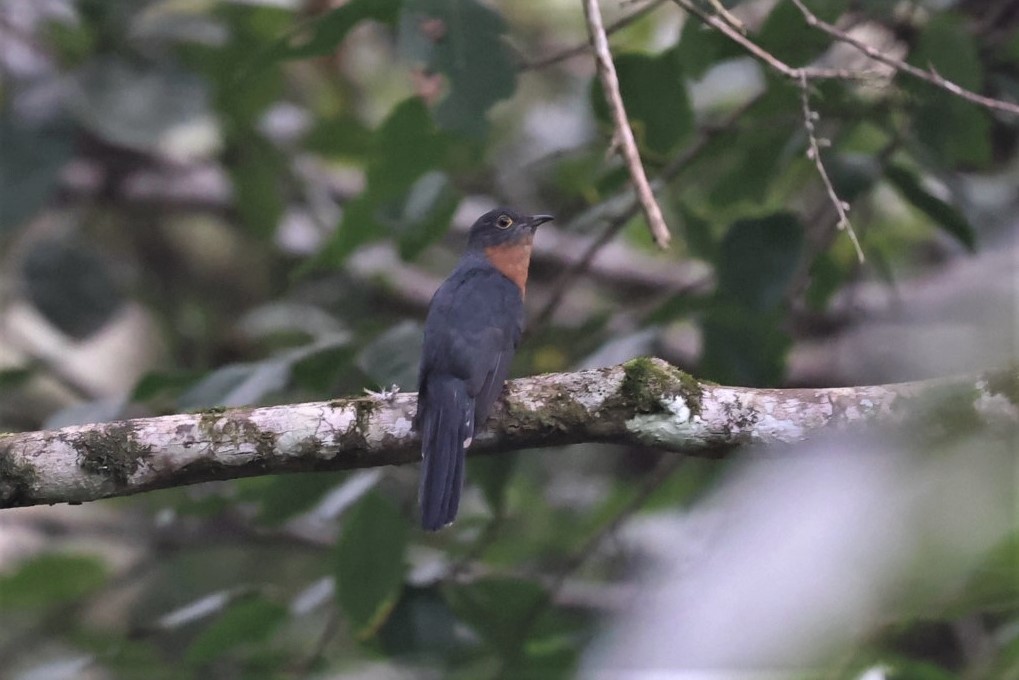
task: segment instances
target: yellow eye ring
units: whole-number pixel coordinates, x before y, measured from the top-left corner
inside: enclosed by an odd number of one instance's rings
[[[505,215],[501,215],[496,222],[496,226],[501,229],[507,229],[513,224],[513,220],[509,216]]]

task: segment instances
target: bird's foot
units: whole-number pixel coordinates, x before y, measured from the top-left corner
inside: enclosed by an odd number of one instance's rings
[[[400,387],[393,383],[388,389],[384,388],[378,392],[365,388],[363,389],[364,393],[373,399],[386,402],[391,403],[400,392]]]

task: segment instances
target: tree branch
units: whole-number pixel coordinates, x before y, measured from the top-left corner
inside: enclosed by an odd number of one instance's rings
[[[603,85],[604,95],[612,113],[615,127],[615,137],[619,144],[621,153],[628,168],[632,183],[646,218],[653,238],[657,245],[664,249],[668,247],[671,236],[648,180],[642,164],[632,129],[630,126],[619,89],[619,83],[601,16],[598,0],[584,0],[583,4],[592,45],[595,51],[597,68]]]
[[[874,60],[929,83],[970,102],[987,108],[1019,115],[1019,104],[996,99],[977,94],[946,79],[932,69],[925,70],[889,56],[819,18],[809,10],[801,0],[791,0],[803,15],[807,24],[818,29],[839,41],[850,45]]]
[[[954,412],[965,407],[980,423],[1016,428],[1019,423],[1019,371],[1013,370],[948,380],[865,387],[784,390],[725,387],[699,382],[659,359],[637,359],[616,367],[512,380],[488,428],[476,438],[472,454],[598,441],[640,445],[710,457],[722,456],[736,445],[747,443],[785,443],[799,441],[829,429],[858,425],[891,425],[909,421],[945,400]],[[411,426],[417,395],[399,394],[392,398],[360,398],[260,408],[225,409],[66,428],[60,430],[0,435],[0,507],[87,501],[200,482],[278,473],[346,469],[413,463],[420,459],[419,441]]]

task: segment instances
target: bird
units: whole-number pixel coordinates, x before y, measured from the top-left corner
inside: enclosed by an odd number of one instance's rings
[[[508,208],[494,208],[479,217],[469,231],[466,250],[447,279],[439,287],[430,302],[426,318],[418,384],[418,404],[413,428],[420,434],[423,460],[419,486],[420,519],[423,529],[434,532],[452,523],[457,515],[464,480],[465,452],[486,421],[491,408],[501,393],[524,328],[524,301],[532,246],[537,227],[555,218],[548,214],[525,215]]]

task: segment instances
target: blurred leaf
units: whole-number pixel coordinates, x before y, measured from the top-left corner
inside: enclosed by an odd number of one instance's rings
[[[803,246],[803,230],[797,218],[790,213],[776,213],[762,218],[737,221],[731,225],[723,240],[717,266],[718,294],[752,310],[762,311],[774,309],[779,306],[799,262]]]
[[[911,127],[918,139],[933,150],[939,161],[950,167],[960,164],[982,166],[987,164],[991,157],[990,136],[990,121],[984,110],[952,94],[920,81],[903,81],[903,87],[913,94],[917,101],[914,119]],[[978,51],[964,17],[950,13],[939,13],[933,15],[924,27],[908,60],[911,64],[924,69],[932,68],[944,78],[973,91],[980,92],[983,86],[984,74]]]
[[[794,67],[805,65],[812,61],[823,53],[831,39],[821,31],[808,26],[799,10],[790,2],[780,2],[775,5],[762,26],[756,40],[759,45],[779,59]],[[813,0],[809,3],[811,11],[824,21],[834,22],[846,7],[846,0]]]
[[[71,426],[114,421],[124,417],[125,399],[120,395],[102,398],[81,402],[77,402],[58,410],[47,417],[42,425],[44,429],[53,430]]]
[[[739,135],[729,152],[730,170],[715,182],[709,196],[713,205],[719,208],[727,208],[744,200],[758,206],[765,203],[776,180],[781,178],[786,167],[793,156],[791,152],[792,129],[777,125],[773,125]]]
[[[258,513],[255,518],[257,522],[269,526],[276,526],[314,507],[330,491],[338,486],[348,475],[344,472],[313,472],[270,476],[244,481],[255,482],[245,488],[239,495],[242,500],[258,502]]]
[[[367,172],[367,186],[364,192],[345,206],[342,220],[335,234],[312,264],[322,263],[339,264],[358,246],[371,240],[383,237],[390,231],[379,221],[387,208],[391,211],[402,203],[407,193],[419,178],[439,166],[449,148],[449,140],[436,129],[422,101],[417,98],[410,98],[398,104],[374,134],[371,144]]]
[[[34,243],[22,263],[22,273],[27,298],[51,324],[70,337],[80,340],[91,336],[106,324],[123,303],[122,293],[110,273],[110,262],[85,243],[75,240],[51,240]]]
[[[475,138],[483,137],[487,129],[486,114],[493,104],[512,95],[516,86],[516,69],[503,38],[507,28],[501,14],[474,0],[404,0],[399,20],[399,50],[405,57],[423,63],[429,72],[444,74],[448,83],[448,93],[440,101],[435,112],[435,119],[441,129]]]
[[[335,346],[311,353],[293,364],[291,372],[293,381],[299,386],[317,393],[322,393],[334,386],[340,376],[346,373],[353,359],[356,350],[349,346]]]
[[[399,216],[394,225],[398,241],[400,256],[405,260],[413,260],[426,247],[437,240],[447,232],[453,216],[460,201],[460,196],[445,173],[434,171],[425,174],[416,181],[411,188]]]
[[[270,393],[281,389],[287,384],[289,377],[289,361],[282,359],[271,359],[260,362],[227,365],[210,373],[200,381],[178,397],[177,405],[180,410],[187,411],[217,407],[234,407],[252,405]]]
[[[303,146],[312,151],[326,156],[353,159],[361,159],[366,156],[370,149],[371,131],[358,120],[351,115],[342,115],[331,118],[317,119],[309,133],[304,137]]]
[[[719,246],[717,239],[713,231],[711,223],[681,203],[678,207],[682,219],[684,242],[691,255],[709,262],[715,262],[718,256]]]
[[[825,166],[837,195],[844,201],[851,203],[856,200],[872,188],[880,177],[881,168],[873,156],[855,153],[839,153],[837,154],[824,154],[823,158]]]
[[[471,480],[481,488],[492,514],[497,517],[504,511],[507,485],[512,476],[517,464],[517,457],[513,455],[498,455],[481,457],[471,461]]]
[[[409,532],[406,518],[389,502],[374,492],[370,492],[347,514],[342,533],[335,550],[336,597],[352,628],[355,636],[360,639],[371,637],[384,623],[396,604],[402,588],[406,569],[405,556]]]
[[[235,158],[229,169],[234,191],[234,203],[243,223],[259,236],[267,238],[274,234],[284,207],[284,200],[280,190],[281,178],[285,178],[289,172],[284,157],[265,140],[253,135],[237,147]]]
[[[785,369],[785,358],[792,342],[788,334],[782,329],[780,316],[776,314],[760,314],[744,308],[733,308],[717,305],[710,309],[702,324],[704,352],[698,369],[704,378],[728,385],[767,387],[779,385],[784,377]]]
[[[82,556],[47,553],[24,562],[14,572],[0,577],[0,609],[13,608],[35,607],[68,602],[84,596],[98,589],[106,580],[106,570],[103,563],[96,558]]]
[[[334,52],[352,28],[364,20],[372,20],[391,25],[395,22],[403,0],[351,0],[338,7],[334,8],[310,22],[309,30],[289,34],[275,44],[264,58],[270,60],[283,58],[288,59],[299,59],[325,55]]]
[[[368,191],[377,203],[401,197],[421,176],[435,168],[442,160],[448,148],[448,140],[435,127],[423,102],[417,98],[410,98],[397,105],[377,131],[372,143],[371,156],[367,170]]]
[[[670,50],[671,55],[681,67],[685,76],[692,80],[700,79],[714,66],[727,59],[745,55],[738,46],[718,31],[695,20],[684,21],[678,45]]]
[[[663,156],[675,148],[692,130],[693,115],[688,98],[681,68],[677,59],[670,53],[653,56],[632,53],[615,56],[614,60],[620,83],[620,90],[628,116],[637,138],[644,150]],[[593,107],[599,118],[607,124],[611,124],[611,118],[600,80],[597,76],[593,79],[592,96]]]
[[[383,651],[390,656],[422,655],[430,657],[447,654],[464,644],[455,629],[457,620],[436,586],[427,587],[405,586],[396,607],[379,631],[379,638]]]
[[[254,596],[239,601],[230,607],[213,623],[206,628],[190,645],[185,654],[185,662],[192,665],[204,665],[243,645],[252,646],[263,644],[287,617],[287,610],[283,605],[269,601],[260,596]]]
[[[810,268],[810,284],[806,292],[806,304],[815,311],[823,311],[826,307],[828,302],[845,281],[847,275],[828,252],[823,252],[816,257]]]
[[[111,58],[103,58],[88,62],[74,75],[69,108],[84,127],[111,144],[142,152],[163,154],[172,158],[185,160],[211,153],[220,143],[216,122],[209,105],[209,93],[205,80],[193,72],[162,65],[141,65]]]
[[[450,584],[445,590],[447,600],[458,617],[470,626],[489,643],[504,653],[513,653],[525,640],[529,631],[523,628],[530,624],[536,607],[545,598],[545,591],[536,581],[505,577],[486,577],[467,584]]]
[[[387,388],[395,383],[404,391],[416,391],[418,366],[423,340],[423,330],[419,323],[407,320],[394,325],[362,349],[356,360],[357,365],[375,384]]]
[[[195,383],[201,376],[200,372],[183,370],[170,370],[166,371],[156,371],[145,374],[136,384],[129,397],[130,401],[141,402],[150,400],[165,393],[176,393]]]
[[[0,390],[11,390],[20,387],[29,381],[35,372],[33,367],[19,367],[17,368],[8,368],[0,369]]]
[[[57,187],[61,170],[72,155],[71,129],[63,126],[29,127],[17,124],[10,113],[5,110],[0,113],[0,207],[0,239],[17,228],[22,226],[47,204]]]
[[[976,235],[974,229],[960,211],[953,206],[933,195],[924,189],[917,175],[900,165],[889,165],[885,170],[885,177],[906,200],[945,230],[971,252],[976,250]]]

